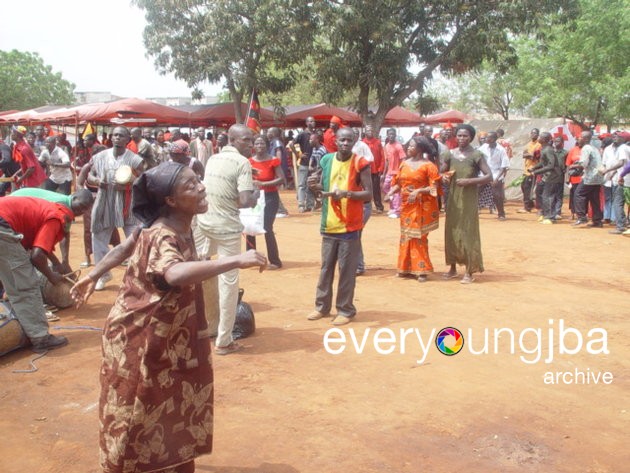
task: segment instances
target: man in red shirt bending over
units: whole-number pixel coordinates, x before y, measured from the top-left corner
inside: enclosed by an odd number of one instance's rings
[[[2,197],[0,201],[0,278],[10,302],[25,333],[32,343],[34,352],[42,352],[66,345],[68,341],[65,337],[48,334],[48,325],[40,288],[39,278],[35,269],[39,270],[52,284],[58,284],[64,281],[64,277],[56,271],[62,266],[53,253],[55,244],[61,241],[66,235],[70,223],[76,215],[80,215],[88,209],[93,201],[90,191],[80,190],[72,202],[72,211],[63,205],[31,197]],[[48,265],[48,259],[53,263],[53,270]]]

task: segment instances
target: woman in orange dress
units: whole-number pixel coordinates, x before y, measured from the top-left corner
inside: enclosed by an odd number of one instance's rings
[[[429,273],[433,272],[433,266],[429,257],[428,244],[428,233],[438,228],[439,224],[439,210],[437,194],[438,185],[440,178],[437,167],[429,159],[432,153],[432,145],[427,139],[421,136],[416,136],[410,140],[407,151],[408,159],[401,163],[400,170],[388,195],[397,192],[401,193],[402,202],[400,219],[401,233],[397,269],[399,277],[416,277],[419,282],[425,282]]]

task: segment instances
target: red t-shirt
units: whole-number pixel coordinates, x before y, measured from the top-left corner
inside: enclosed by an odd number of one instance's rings
[[[382,173],[384,169],[384,163],[385,159],[384,154],[384,149],[380,139],[375,137],[371,138],[372,139],[366,137],[363,140],[369,147],[372,153],[374,160],[370,162],[371,170],[371,174]]]
[[[581,149],[579,146],[575,146],[568,152],[565,163],[567,168],[571,165],[576,163],[580,161],[581,157]],[[582,176],[569,176],[569,182],[574,185],[579,184],[582,180]]]
[[[34,172],[28,177],[21,182],[21,187],[39,187],[46,179],[46,175],[38,160],[30,146],[24,141],[20,141],[15,144],[13,152],[13,157],[14,161],[19,163],[23,174],[30,168],[34,168]]]
[[[274,158],[263,161],[256,161],[252,156],[249,160],[252,167],[260,172],[254,176],[255,180],[263,182],[274,180],[276,177],[275,172],[275,168],[281,166],[281,162],[278,158]],[[266,192],[272,192],[277,191],[277,186],[260,187]]]
[[[52,252],[56,243],[64,238],[69,224],[74,218],[73,212],[63,205],[32,197],[15,197],[7,196],[0,198],[0,215],[11,227],[14,231],[23,235],[21,243],[27,251],[35,247],[40,248],[48,254]]]

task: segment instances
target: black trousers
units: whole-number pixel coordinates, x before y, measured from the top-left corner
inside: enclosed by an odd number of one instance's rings
[[[371,174],[372,184],[373,199],[375,207],[379,211],[384,211],[384,207],[382,202],[381,191],[381,181],[380,183],[381,173],[374,173],[376,174]]]
[[[534,202],[532,199],[532,193],[534,182],[534,176],[530,175],[531,176],[525,176],[525,178],[521,184],[521,188],[523,195],[523,199],[524,209],[530,211],[534,208]]]
[[[601,207],[600,195],[601,189],[601,185],[587,185],[583,183],[580,183],[575,193],[576,200],[575,204],[578,217],[579,220],[587,220],[587,215],[588,205],[590,204],[592,212],[592,223],[598,226],[602,224],[603,214]]]
[[[492,191],[494,203],[497,209],[498,213],[498,217],[505,217],[505,212],[504,207],[505,197],[504,182],[498,182],[496,183],[492,183]]]

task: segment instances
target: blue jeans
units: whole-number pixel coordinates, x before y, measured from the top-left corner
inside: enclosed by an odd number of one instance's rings
[[[609,187],[604,186],[603,191],[604,189],[604,196],[605,202],[604,201],[603,219],[608,220],[615,221],[616,219],[615,207],[613,205],[613,198],[617,185],[613,185]]]
[[[299,207],[311,210],[315,207],[315,200],[313,194],[307,185],[308,172],[309,170],[308,166],[299,165],[298,169],[297,198]]]
[[[362,229],[359,234],[359,256],[357,268],[357,272],[365,272],[365,266],[364,257],[361,240]],[[363,208],[363,226],[364,228],[371,215],[372,209],[371,202],[365,202]]]

